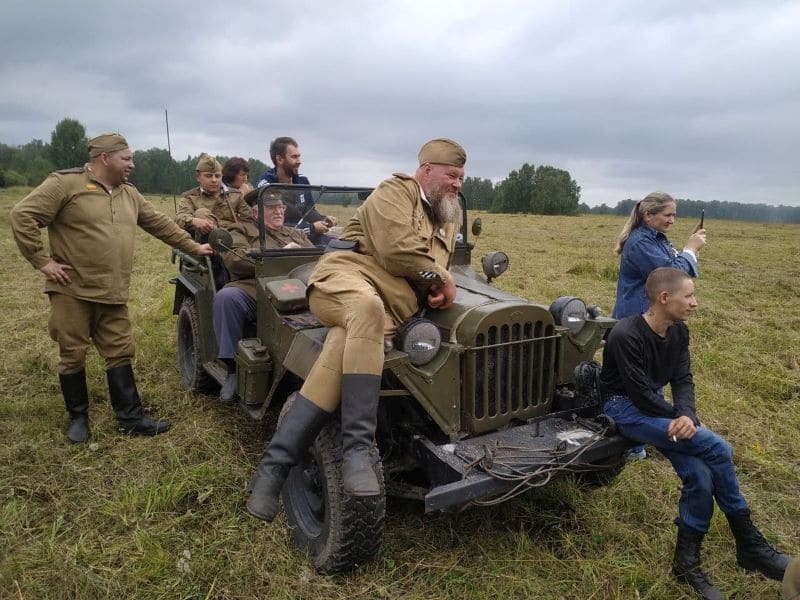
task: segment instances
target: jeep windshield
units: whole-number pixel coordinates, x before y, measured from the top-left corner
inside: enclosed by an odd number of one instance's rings
[[[307,203],[297,223],[291,223],[287,215],[286,226],[302,228],[303,225],[308,225],[309,214],[315,211],[325,216],[334,217],[335,223],[326,235],[334,239],[341,234],[347,223],[361,204],[374,189],[367,187],[355,187],[316,185],[267,184],[259,188],[257,199],[258,214],[263,214],[263,201],[268,192],[279,192],[285,204],[297,202],[296,198],[301,195],[311,195],[313,202]],[[264,223],[260,218],[257,224],[259,228],[261,247],[260,255],[269,256],[277,252],[286,252],[285,248],[279,250],[266,248]],[[457,239],[457,247],[467,243],[466,210],[463,210],[463,220],[462,227]],[[324,250],[324,244],[319,244],[314,248],[292,249],[292,253],[319,254]],[[465,199],[459,194],[462,209],[465,209]]]

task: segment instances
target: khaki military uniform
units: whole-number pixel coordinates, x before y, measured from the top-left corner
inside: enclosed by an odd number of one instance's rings
[[[259,228],[253,221],[234,225],[228,228],[232,238],[232,249],[243,251],[238,253],[226,252],[223,256],[223,260],[232,280],[227,286],[243,289],[251,298],[256,299],[255,276],[255,266],[253,261],[244,257],[244,250],[260,249]],[[267,248],[282,248],[293,241],[302,247],[313,247],[313,244],[304,233],[299,230],[284,226],[276,231],[265,227],[265,243]]]
[[[15,239],[22,254],[38,270],[51,260],[72,266],[68,273],[72,283],[64,285],[47,279],[44,290],[51,298],[50,332],[60,349],[59,373],[65,374],[77,372],[83,368],[89,344],[93,341],[109,369],[130,362],[134,351],[126,304],[128,300],[136,229],[137,225],[163,242],[189,252],[195,252],[199,245],[167,216],[159,212],[131,184],[123,184],[109,191],[93,177],[90,169],[86,167],[52,174],[11,210],[11,221]],[[40,232],[43,227],[48,227],[50,256],[45,251]]]
[[[244,200],[241,192],[233,188],[228,188],[227,192],[220,191],[217,195],[208,194],[198,187],[184,193],[178,205],[175,218],[175,222],[181,227],[189,231],[193,231],[192,218],[200,218],[214,221],[218,227],[227,228],[236,223],[243,222],[252,222],[250,208]]]
[[[393,334],[401,323],[419,311],[421,302],[426,302],[431,285],[443,285],[448,276],[447,270],[454,247],[458,226],[450,223],[441,228],[435,227],[430,206],[416,181],[408,176],[397,174],[379,185],[346,225],[340,239],[358,242],[358,252],[341,251],[324,254],[309,279],[309,299],[311,311],[330,329],[323,349],[300,393],[325,410],[331,411],[338,407],[342,373],[381,375],[383,368],[383,337]]]

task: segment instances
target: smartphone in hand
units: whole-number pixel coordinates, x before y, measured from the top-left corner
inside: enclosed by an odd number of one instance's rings
[[[704,216],[705,210],[703,209],[702,208],[701,213],[700,221],[699,223],[698,230],[704,228]]]

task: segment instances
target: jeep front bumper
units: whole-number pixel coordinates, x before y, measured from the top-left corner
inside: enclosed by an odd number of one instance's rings
[[[546,484],[554,477],[566,472],[583,473],[618,469],[623,462],[625,451],[634,444],[617,434],[610,432],[603,422],[593,419],[581,419],[572,414],[572,418],[549,416],[524,424],[461,441],[438,445],[425,438],[418,438],[416,448],[419,464],[424,465],[432,485],[424,498],[426,513],[465,505],[472,502],[491,501],[513,496],[526,490]]]

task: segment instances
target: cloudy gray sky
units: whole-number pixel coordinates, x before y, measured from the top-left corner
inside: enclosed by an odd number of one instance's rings
[[[499,180],[525,162],[566,168],[582,188],[582,202],[610,204],[660,188],[682,198],[800,205],[800,1],[657,1],[376,1],[213,2],[4,0],[0,17],[0,142],[17,145],[35,138],[47,140],[59,119],[72,116],[85,125],[90,136],[106,130],[121,130],[134,148],[166,147],[164,108],[169,110],[173,157],[180,159],[203,152],[268,159],[265,152],[270,138],[289,134],[300,141],[304,174],[318,184],[373,185],[395,170],[411,171],[419,146],[428,138],[446,136],[459,140],[468,150],[467,174]]]

